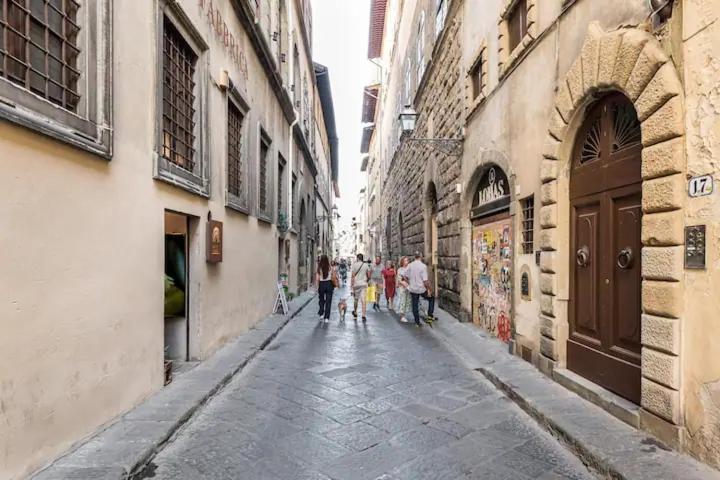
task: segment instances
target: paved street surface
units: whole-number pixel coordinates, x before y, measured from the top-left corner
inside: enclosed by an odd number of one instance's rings
[[[348,479],[542,479],[587,479],[594,478],[577,460],[491,384],[467,368],[435,338],[412,324],[401,324],[389,313],[369,313],[367,325],[354,321],[350,313],[344,324],[339,323],[336,308],[328,325],[318,321],[316,299],[288,325],[272,343],[193,418],[144,472],[144,478],[168,479],[300,479],[307,480]]]

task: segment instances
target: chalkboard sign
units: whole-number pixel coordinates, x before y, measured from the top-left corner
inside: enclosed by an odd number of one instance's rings
[[[282,282],[277,282],[277,288],[278,292],[276,297],[275,304],[273,309],[273,313],[277,313],[278,309],[282,307],[282,313],[287,316],[289,312],[289,306],[288,308],[287,300],[285,294],[285,290]]]

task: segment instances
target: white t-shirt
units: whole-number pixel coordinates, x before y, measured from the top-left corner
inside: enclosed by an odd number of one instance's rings
[[[368,284],[368,275],[369,267],[366,263],[357,261],[352,267],[352,274],[354,277],[354,287],[366,287]]]
[[[414,260],[407,268],[407,276],[409,279],[408,283],[409,283],[408,291],[412,293],[421,294],[425,292],[426,288],[424,282],[428,281],[428,272],[427,267],[421,260]]]

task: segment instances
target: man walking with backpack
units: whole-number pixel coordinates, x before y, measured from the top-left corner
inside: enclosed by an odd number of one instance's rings
[[[407,268],[407,276],[409,280],[408,290],[411,296],[411,302],[414,319],[417,327],[421,327],[419,311],[419,303],[421,297],[428,301],[428,314],[425,320],[430,321],[434,320],[433,316],[435,299],[428,279],[428,271],[427,267],[422,261],[422,256],[419,252],[415,252],[415,259]]]

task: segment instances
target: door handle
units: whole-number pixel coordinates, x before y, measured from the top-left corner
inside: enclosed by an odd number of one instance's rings
[[[632,249],[630,247],[626,247],[619,252],[617,258],[617,264],[619,268],[623,269],[627,269],[631,268],[633,263],[634,257]]]
[[[577,250],[576,255],[576,262],[579,267],[584,268],[588,266],[590,258],[590,254],[588,246],[583,246]]]

